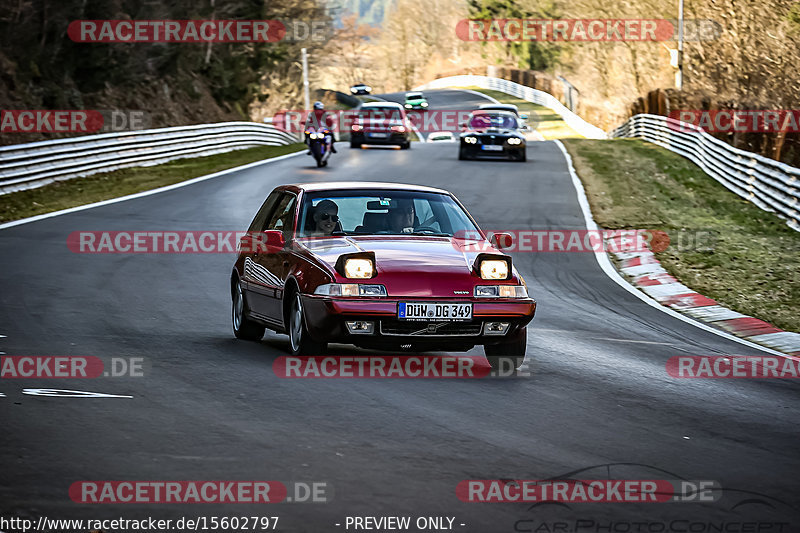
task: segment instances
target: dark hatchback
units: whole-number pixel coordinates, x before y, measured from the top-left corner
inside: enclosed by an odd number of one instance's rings
[[[390,102],[367,103],[360,107],[351,127],[350,148],[359,148],[363,145],[396,145],[403,149],[410,148],[410,124],[402,105]]]

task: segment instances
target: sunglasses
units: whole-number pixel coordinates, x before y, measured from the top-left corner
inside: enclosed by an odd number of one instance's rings
[[[331,220],[334,222],[338,222],[339,218],[337,214],[322,213],[319,218],[323,221]]]

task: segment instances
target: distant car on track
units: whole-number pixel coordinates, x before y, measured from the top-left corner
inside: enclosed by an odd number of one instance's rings
[[[367,95],[371,94],[372,88],[364,83],[358,83],[350,87],[351,94],[356,95]]]
[[[447,131],[439,131],[430,133],[427,138],[427,142],[455,142],[456,138],[453,132]]]
[[[361,148],[363,144],[397,145],[404,149],[410,148],[410,137],[411,123],[408,119],[402,104],[391,102],[373,102],[363,104],[358,111],[351,126],[350,137],[350,148]]]
[[[323,355],[329,342],[344,343],[372,349],[425,351],[432,350],[464,351],[481,344],[492,368],[521,365],[526,351],[526,327],[535,315],[536,303],[529,295],[524,281],[498,246],[509,236],[499,234],[488,239],[457,199],[445,190],[421,186],[367,182],[280,185],[268,196],[243,238],[230,278],[233,331],[239,339],[260,340],[267,328],[288,335],[292,355]],[[266,245],[264,250],[251,245],[257,235]]]
[[[463,130],[460,135],[459,160],[471,159],[480,157],[501,158],[522,162],[526,161],[526,143],[524,135],[520,132],[518,120],[513,114],[506,111],[497,111],[477,110],[470,114],[467,120],[463,125]]]
[[[512,104],[492,103],[487,104],[483,104],[479,106],[478,110],[485,111],[505,111],[514,114],[519,120],[520,130],[528,130],[529,128],[526,122],[530,115],[526,114],[521,114],[517,106]]]
[[[423,93],[418,91],[412,92],[406,92],[404,100],[404,105],[405,109],[420,109],[424,110],[428,108],[428,102]]]

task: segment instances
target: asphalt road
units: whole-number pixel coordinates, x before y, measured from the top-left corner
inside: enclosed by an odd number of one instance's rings
[[[619,531],[655,531],[714,531],[708,523],[761,522],[762,531],[800,531],[797,382],[772,380],[673,380],[664,365],[672,355],[758,354],[754,350],[671,317],[639,300],[608,278],[589,253],[518,253],[513,258],[539,305],[528,335],[529,377],[484,380],[285,380],[275,377],[271,363],[287,352],[287,337],[268,333],[260,344],[235,340],[231,331],[228,281],[233,254],[83,255],[67,250],[67,234],[81,230],[244,230],[269,191],[282,183],[337,180],[394,181],[435,186],[453,191],[486,229],[581,229],[584,221],[564,159],[554,142],[529,143],[527,163],[457,161],[455,144],[414,144],[411,150],[341,148],[327,169],[314,169],[312,158],[302,155],[149,196],[0,230],[0,350],[8,355],[91,355],[101,357],[144,357],[146,376],[89,380],[0,380],[0,517],[83,518],[278,515],[280,531],[345,531],[346,516],[455,516],[454,530],[468,532],[541,531]],[[518,503],[463,503],[454,491],[461,479],[559,479],[576,472],[575,478],[716,480],[722,487],[718,502],[653,504],[583,503],[533,505]],[[68,487],[77,480],[261,480],[326,482],[333,498],[328,503],[256,505],[79,505],[69,500]],[[29,388],[57,388],[108,393],[132,398],[53,398],[21,394]],[[432,107],[476,105],[478,97],[453,90],[431,94]],[[334,354],[365,353],[345,346],[333,346]]]

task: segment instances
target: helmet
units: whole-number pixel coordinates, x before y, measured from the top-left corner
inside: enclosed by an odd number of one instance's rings
[[[316,101],[313,105],[314,109],[319,110],[323,110],[324,108],[324,104],[320,101]]]

